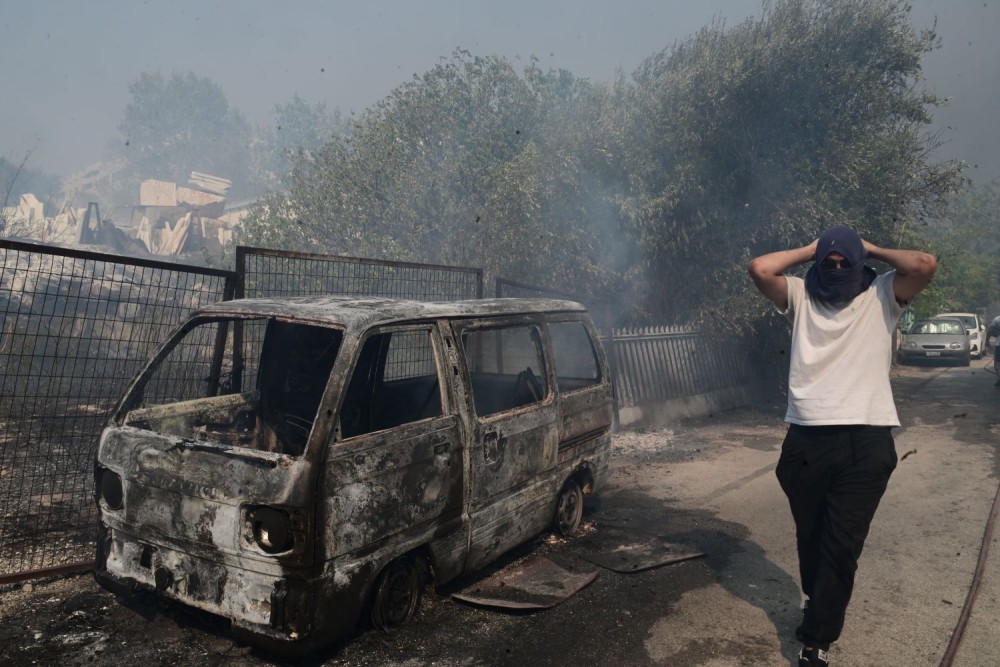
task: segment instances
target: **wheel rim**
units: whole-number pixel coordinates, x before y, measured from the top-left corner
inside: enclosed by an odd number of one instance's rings
[[[561,535],[571,535],[578,528],[582,514],[582,494],[576,482],[569,482],[564,488],[560,495],[557,507],[556,528]]]
[[[377,591],[374,608],[374,621],[377,626],[384,629],[402,625],[412,618],[419,603],[419,578],[415,566],[410,562],[393,563],[386,572]]]

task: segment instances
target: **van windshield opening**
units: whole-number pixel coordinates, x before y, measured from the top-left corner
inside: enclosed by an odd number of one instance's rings
[[[126,401],[121,420],[127,425],[168,435],[226,446],[298,456],[303,453],[343,338],[340,330],[268,318],[251,319],[216,319],[199,321],[182,335],[137,385]]]

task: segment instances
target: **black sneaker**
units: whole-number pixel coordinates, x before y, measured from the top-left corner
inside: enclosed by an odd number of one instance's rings
[[[815,648],[803,648],[800,652],[798,658],[798,663],[799,667],[828,667],[830,663],[828,653],[826,650]]]

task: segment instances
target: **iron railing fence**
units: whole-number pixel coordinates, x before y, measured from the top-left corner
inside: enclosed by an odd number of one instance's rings
[[[233,297],[236,273],[0,239],[0,503],[0,583],[83,567],[93,560],[96,512],[93,494],[93,466],[99,435],[119,397],[144,360],[190,310],[214,301]]]
[[[760,358],[756,352],[736,343],[732,337],[715,336],[696,330],[674,326],[655,326],[615,330],[612,354],[615,358],[616,386],[620,408],[653,404],[675,398],[700,395],[735,387],[748,386],[773,375],[766,367],[775,365]]]

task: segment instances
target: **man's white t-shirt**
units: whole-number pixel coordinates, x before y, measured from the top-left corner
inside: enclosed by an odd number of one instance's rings
[[[783,312],[792,324],[788,405],[785,422],[802,425],[855,425],[898,426],[899,422],[893,399],[889,377],[892,355],[892,334],[903,309],[895,299],[893,284],[895,271],[890,271],[875,278],[870,287],[845,305],[837,306],[810,298],[802,278],[787,276],[788,308]]]

